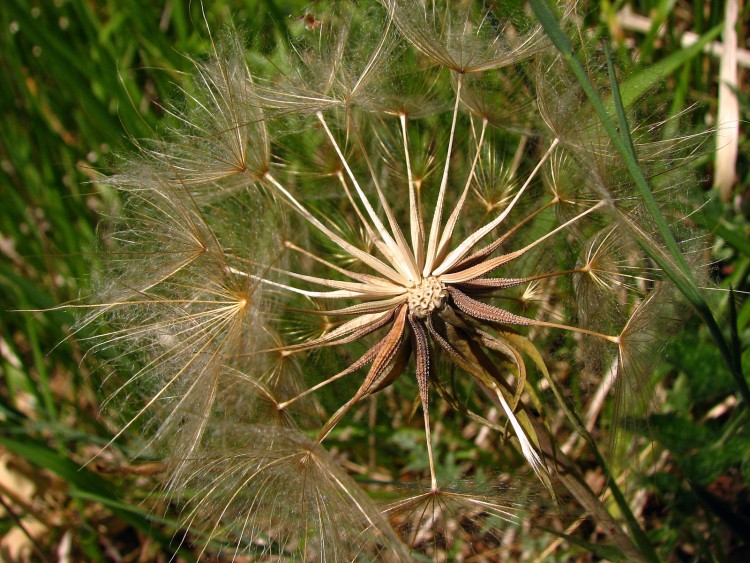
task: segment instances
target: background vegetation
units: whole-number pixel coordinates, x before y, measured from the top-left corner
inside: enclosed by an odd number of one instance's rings
[[[73,312],[17,313],[18,309],[44,310],[85,295],[89,286],[100,213],[114,203],[112,194],[91,180],[117,162],[116,155],[133,149],[132,139],[148,138],[164,116],[161,104],[175,95],[183,74],[194,67],[189,57],[200,57],[210,49],[209,33],[233,19],[246,33],[254,58],[288,47],[288,37],[303,24],[308,2],[272,0],[181,2],[54,0],[44,1],[6,0],[0,7],[0,344],[0,501],[0,548],[7,559],[127,561],[168,560],[178,549],[185,560],[194,558],[190,536],[181,543],[181,532],[152,493],[160,466],[147,460],[132,461],[135,450],[126,438],[85,466],[117,430],[100,414],[97,378],[88,377],[94,362],[85,356],[86,345],[68,332],[75,321]],[[652,377],[655,412],[645,424],[631,426],[653,439],[654,450],[643,455],[641,474],[626,476],[648,535],[662,559],[736,561],[750,559],[750,414],[716,346],[698,318],[691,318],[668,345]],[[691,57],[681,42],[687,31],[721,37],[715,28],[724,21],[724,1],[645,0],[638,2],[604,2],[585,7],[586,30],[615,40],[617,58],[634,73],[643,68],[668,68],[668,78],[647,97],[646,106],[667,108],[677,132],[700,130],[714,125],[718,110],[719,58],[700,53]],[[725,202],[712,189],[715,153],[712,145],[694,162],[704,182],[684,188],[697,213],[691,219],[710,236],[713,284],[738,291],[735,335],[743,351],[750,340],[750,302],[739,292],[750,291],[750,141],[743,121],[735,181]],[[421,468],[424,454],[413,431],[405,426],[372,447],[371,454],[387,471],[391,455]],[[444,434],[458,441],[447,446],[441,471],[460,473],[484,461],[474,440],[463,439],[457,420],[446,418]],[[547,557],[586,559],[594,555],[551,536],[536,535],[526,550]],[[712,292],[709,303],[730,339],[731,300],[727,293]],[[747,120],[750,109],[748,71],[740,72],[737,89],[741,119]],[[739,12],[739,45],[749,46],[750,5]],[[348,422],[351,443],[369,435],[367,417]],[[623,9],[650,18],[643,33],[622,19]],[[606,441],[607,415],[605,411],[600,438]]]

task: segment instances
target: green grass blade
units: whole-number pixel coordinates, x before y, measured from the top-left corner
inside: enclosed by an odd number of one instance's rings
[[[25,435],[22,441],[0,435],[0,445],[23,457],[31,463],[41,468],[49,470],[56,474],[72,488],[83,493],[107,506],[116,516],[144,533],[166,548],[172,546],[173,542],[171,537],[165,534],[154,526],[147,514],[135,507],[127,507],[118,499],[117,490],[113,485],[101,477],[79,465],[43,444]],[[183,557],[190,561],[195,561],[189,550],[179,547],[175,549]]]
[[[664,26],[673,10],[677,0],[660,0],[656,6],[651,6],[648,11],[651,22],[650,27],[639,48],[642,59],[646,59],[650,58],[654,49],[654,44],[661,35],[664,30]]]
[[[601,559],[611,561],[626,561],[626,558],[619,549],[615,546],[594,544],[586,541],[571,534],[567,534],[549,527],[541,526],[536,526],[540,529],[554,536],[562,539],[572,544],[580,547],[588,551]]]
[[[654,64],[638,71],[622,81],[619,87],[621,93],[623,106],[627,108],[656,84],[664,80],[699,54],[704,48],[709,43],[720,34],[722,27],[716,26],[701,36],[697,42],[674,53]],[[609,112],[613,106],[613,100],[608,99],[605,106]]]
[[[608,72],[612,89],[612,98],[620,130],[620,134],[626,149],[631,158],[637,163],[637,156],[630,136],[628,133],[630,129],[625,112],[623,100],[616,76],[610,49],[606,39],[603,43],[607,62]]]
[[[569,40],[562,30],[556,18],[544,0],[530,0],[532,8],[544,29],[575,75],[617,151],[622,158],[634,182],[640,196],[666,247],[666,251],[656,244],[636,226],[631,224],[637,240],[642,247],[660,266],[702,318],[719,348],[725,361],[730,368],[746,405],[750,409],[750,389],[739,366],[732,360],[734,356],[698,286],[696,280],[656,202],[649,184],[638,164],[628,148],[626,140],[631,139],[628,128],[619,133],[602,100],[590,80],[582,64],[575,55]]]
[[[631,156],[623,139],[618,132],[598,93],[589,79],[585,69],[574,53],[571,45],[567,37],[562,30],[556,18],[543,0],[531,0],[531,5],[544,29],[575,75],[590,102],[594,108],[603,126],[623,160],[660,234],[680,272],[689,279],[693,278],[692,274],[667,223],[661,213],[646,179],[636,161]]]
[[[739,335],[738,324],[737,306],[734,289],[730,287],[729,298],[729,317],[731,345],[731,349],[733,353],[733,358],[736,369],[742,369],[741,364],[742,360],[741,355],[741,344]]]

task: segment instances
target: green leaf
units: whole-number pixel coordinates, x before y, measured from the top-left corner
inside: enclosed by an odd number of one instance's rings
[[[680,68],[699,54],[707,44],[720,34],[722,26],[720,25],[711,29],[700,37],[696,43],[675,52],[658,62],[631,75],[619,84],[623,107],[628,107],[657,84],[663,81]],[[605,106],[608,112],[612,113],[614,106],[614,99],[611,97],[605,101]]]
[[[667,414],[650,415],[648,426],[655,440],[662,444],[676,455],[686,455],[696,448],[701,448],[711,442],[708,429],[702,425],[696,425],[692,421],[677,414],[671,413]]]
[[[733,383],[730,372],[722,362],[721,354],[711,342],[702,340],[699,334],[694,331],[683,331],[670,347],[668,361],[676,368],[687,376],[685,380],[690,391],[691,404],[705,404],[716,400],[733,391]]]
[[[567,534],[548,527],[538,526],[538,528],[550,534],[558,537],[572,544],[583,548],[601,559],[609,561],[626,561],[627,559],[617,547],[613,546],[596,544],[586,541],[571,534]]]
[[[680,466],[691,479],[703,486],[707,486],[716,481],[720,476],[741,465],[744,457],[750,448],[750,434],[744,430],[732,436],[725,444],[716,439],[706,447],[702,448],[679,462]]]
[[[676,0],[659,0],[656,6],[652,6],[649,11],[649,14],[651,22],[650,29],[639,45],[639,50],[642,58],[650,57],[653,51],[655,42],[659,37],[661,33],[664,29],[664,25],[667,21],[676,4]]]
[[[703,486],[708,486],[720,476],[742,465],[750,448],[750,431],[743,423],[744,416],[735,417],[736,427],[730,429],[716,421],[698,423],[677,412],[649,417],[649,426],[654,439],[671,452],[681,469],[690,480]]]
[[[750,257],[750,228],[746,223],[738,224],[731,222],[727,219],[724,207],[718,199],[714,198],[701,208],[701,213],[694,214],[694,220],[702,227],[713,232],[716,236],[720,237],[744,255]]]

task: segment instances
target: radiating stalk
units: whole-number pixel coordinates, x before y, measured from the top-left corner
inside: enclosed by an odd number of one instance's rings
[[[405,162],[407,170],[407,177],[409,192],[410,225],[412,249],[418,268],[422,268],[424,264],[424,223],[422,215],[420,202],[417,201],[417,196],[414,183],[408,144],[408,139],[406,123],[406,116],[402,114],[400,118],[401,129],[403,141]]]
[[[459,283],[469,281],[491,271],[504,264],[516,259],[524,254],[547,239],[555,235],[588,214],[604,206],[605,202],[602,201],[576,216],[519,250],[485,261],[461,271],[441,275],[441,279],[446,283]]]
[[[349,164],[330,129],[322,113],[318,112],[316,115],[323,126],[328,137],[356,190],[371,220],[382,239],[394,255],[398,256],[399,252],[398,246],[395,241],[385,227],[370,203],[359,184]],[[407,278],[411,275],[405,265],[399,263],[401,273],[407,276]]]
[[[423,271],[423,275],[427,276],[431,273],[437,250],[437,245],[446,189],[447,185],[456,126],[460,98],[463,82],[463,74],[458,73],[457,89],[449,138],[444,168],[434,213],[430,229],[427,252]]]
[[[481,151],[484,143],[486,130],[488,123],[488,119],[482,119],[482,127],[479,140],[477,144],[476,151],[467,180],[459,200],[450,216],[443,232],[438,247],[437,256],[438,262],[444,253],[452,235],[462,209],[470,187],[475,175],[477,164],[481,155]]]
[[[294,209],[308,221],[314,225],[322,234],[326,235],[329,239],[351,255],[374,269],[393,281],[400,284],[405,285],[408,281],[403,275],[381,261],[344,240],[344,239],[332,231],[313,215],[281,184],[269,173],[263,178],[271,183],[272,187],[279,191],[284,197],[286,202],[291,205]]]
[[[468,253],[475,244],[505,220],[530,184],[533,179],[552,153],[560,140],[556,138],[534,168],[527,179],[511,202],[496,219],[473,233],[446,257],[438,267],[433,272],[434,275],[439,275],[445,272]]]

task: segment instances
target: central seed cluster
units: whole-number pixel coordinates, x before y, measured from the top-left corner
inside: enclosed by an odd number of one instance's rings
[[[421,318],[425,318],[435,309],[440,307],[443,303],[447,292],[443,283],[438,277],[430,276],[422,279],[416,287],[409,289],[408,294],[408,304],[411,315]]]

